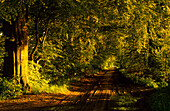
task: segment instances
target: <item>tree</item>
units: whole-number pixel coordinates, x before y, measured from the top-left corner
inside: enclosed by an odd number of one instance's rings
[[[30,40],[29,49],[29,59],[42,65],[45,70],[45,73],[55,75],[54,73],[58,73],[68,75],[75,72],[77,70],[81,72],[81,69],[97,65],[102,65],[109,57],[111,63],[112,62],[110,58],[116,57],[121,68],[133,68],[143,70],[153,68],[152,63],[164,64],[165,70],[168,66],[168,50],[163,50],[165,47],[164,43],[169,46],[167,42],[165,42],[168,38],[168,29],[169,25],[167,23],[169,6],[167,0],[161,2],[157,0],[150,0],[146,1],[140,0],[139,1],[133,0],[90,0],[91,1],[83,0],[52,0],[48,1],[44,0],[20,0],[16,1],[8,0],[3,0],[0,5],[0,16],[3,20],[3,35],[6,36],[6,50],[9,56],[5,58],[5,66],[4,75],[9,77],[22,76],[21,82],[26,86],[27,82],[26,79],[28,55],[28,35]],[[164,61],[157,62],[158,57]]]
[[[125,24],[129,27],[121,31],[125,36],[119,39],[121,45],[118,47],[121,49],[121,53],[119,53],[120,58],[121,62],[123,68],[128,69],[132,69],[139,72],[140,71],[143,75],[152,77],[157,80],[159,81],[169,77],[168,63],[169,59],[168,55],[169,51],[169,26],[169,20],[168,22],[169,16],[169,1],[165,0],[166,1],[151,0],[143,2],[144,1],[127,1],[125,11],[122,11],[122,16],[126,14],[126,17],[124,17],[124,24],[127,20],[129,22]]]
[[[27,11],[27,6],[24,0],[16,1],[6,0],[1,2],[0,7],[1,18],[3,19],[3,28],[2,26],[3,36],[7,37],[6,38],[5,43],[5,49],[8,54],[9,55],[4,58],[4,76],[7,77],[13,78],[14,77],[19,77],[18,82],[18,83],[22,83],[25,88],[28,84],[27,83],[28,65],[28,44],[27,25],[27,16],[28,18]]]

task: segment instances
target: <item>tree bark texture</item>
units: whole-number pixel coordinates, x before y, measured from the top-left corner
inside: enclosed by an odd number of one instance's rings
[[[8,54],[8,56],[4,58],[4,76],[7,77],[13,78],[14,77],[22,77],[18,79],[18,82],[23,84],[24,87],[27,86],[27,82],[28,66],[28,41],[27,30],[26,19],[24,11],[21,11],[23,12],[19,14],[15,21],[12,21],[11,23],[4,21],[3,24],[3,33],[6,37],[5,46],[6,51]]]

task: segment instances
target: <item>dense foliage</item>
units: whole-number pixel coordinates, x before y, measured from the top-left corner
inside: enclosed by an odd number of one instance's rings
[[[16,83],[16,78],[11,79],[7,78],[9,79],[5,78],[1,78],[0,76],[0,91],[1,95],[0,96],[0,100],[12,98],[14,98],[18,96],[23,94],[23,92],[21,84]]]
[[[160,1],[149,1],[147,2],[137,2],[141,4],[140,5],[139,7],[134,7],[135,9],[130,14],[128,13],[129,16],[133,15],[134,19],[131,18],[132,23],[130,23],[131,27],[129,28],[128,29],[127,33],[127,38],[122,38],[123,46],[121,52],[121,63],[123,68],[126,68],[134,71],[131,72],[136,72],[140,73],[144,76],[148,76],[158,81],[165,81],[169,80],[170,75],[169,68],[169,26],[169,11],[168,2],[166,1],[158,2]]]
[[[159,90],[157,90],[157,92],[151,95],[151,96],[148,100],[149,105],[151,109],[151,110],[156,111],[166,111],[170,109],[170,92],[169,94],[170,87],[169,86],[164,88],[163,88]]]
[[[4,48],[5,42],[4,43],[5,39],[1,37],[3,36],[0,35],[0,48],[1,46],[0,53],[0,76],[2,76],[3,70],[3,64],[4,60],[3,59],[5,55],[5,46]]]
[[[27,29],[29,41],[29,72],[27,75],[28,82],[33,92],[40,92],[45,91],[49,92],[66,91],[68,82],[75,78],[85,74],[95,73],[102,69],[106,69],[115,66],[123,70],[125,76],[130,78],[137,83],[156,88],[168,86],[168,82],[170,78],[170,26],[169,22],[170,8],[170,2],[167,0],[94,0],[52,0],[48,1],[44,0],[19,0],[15,1],[9,0],[0,0],[0,28],[3,28],[3,21],[7,21],[11,23],[16,20],[17,16],[21,13],[21,5],[27,16]],[[22,93],[22,86],[18,85],[17,83],[13,84],[13,79],[8,81],[6,78],[0,80],[1,88],[3,92],[1,96],[9,98],[9,94],[14,97]],[[6,37],[0,35],[0,59],[0,72],[2,75],[3,69],[3,58],[5,55],[5,41]],[[157,102],[153,104],[156,106]]]

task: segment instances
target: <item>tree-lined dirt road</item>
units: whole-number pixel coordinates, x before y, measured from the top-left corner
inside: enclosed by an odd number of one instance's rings
[[[70,89],[69,87],[70,93],[68,94],[52,94],[42,93],[38,95],[24,95],[12,100],[5,100],[0,102],[0,110],[3,111],[122,111],[126,110],[133,111],[133,110],[138,111],[149,111],[146,101],[147,96],[151,94],[154,91],[150,88],[146,88],[146,87],[134,84],[129,80],[123,77],[120,72],[116,71],[107,71],[91,76],[87,76],[79,81],[72,83],[70,83]]]

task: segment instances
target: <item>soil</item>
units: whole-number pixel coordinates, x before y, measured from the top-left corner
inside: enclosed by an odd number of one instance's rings
[[[18,98],[5,100],[0,101],[0,111],[119,111],[126,110],[133,111],[131,110],[144,111],[150,111],[150,110],[147,103],[148,96],[154,92],[155,91],[151,88],[147,88],[143,86],[132,83],[129,79],[123,77],[120,72],[116,71],[107,71],[89,76],[87,76],[83,78],[79,81],[70,83],[69,91],[67,94],[55,93],[57,94],[51,93],[41,93],[36,95],[32,94],[29,94],[16,97]],[[133,103],[123,104],[121,106],[120,101],[122,97],[126,97],[124,103],[128,103],[126,102],[128,101]],[[139,99],[134,99],[134,98],[138,98]],[[118,99],[113,99],[116,98]]]

